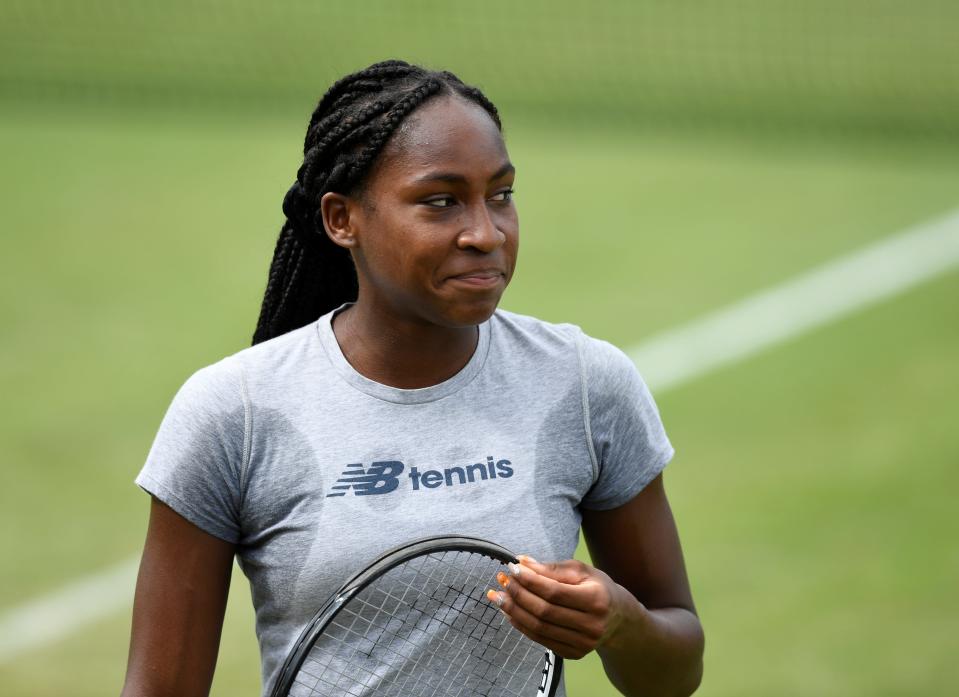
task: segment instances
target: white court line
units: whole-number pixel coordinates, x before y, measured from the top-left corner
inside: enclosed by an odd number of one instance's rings
[[[743,359],[899,293],[945,272],[959,264],[959,214],[957,210],[942,218],[913,227],[850,254],[828,262],[799,276],[677,328],[652,337],[628,353],[643,374],[654,394],[677,387],[713,370]]]
[[[629,352],[655,394],[675,388],[713,370],[748,357],[846,315],[904,291],[959,265],[959,210],[942,218],[910,229],[821,266],[798,277],[680,327],[651,338]],[[72,583],[59,590],[0,613],[0,664],[30,650],[55,642],[104,617],[131,607],[138,557]]]
[[[54,592],[5,611],[0,616],[0,663],[4,663],[29,650],[53,643],[72,634],[82,628],[131,605],[139,560],[138,555],[117,565],[79,579]]]

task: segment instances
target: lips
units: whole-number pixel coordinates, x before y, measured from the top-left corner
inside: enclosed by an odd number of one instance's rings
[[[485,268],[467,271],[455,275],[449,276],[447,280],[482,288],[495,286],[506,277],[504,273],[498,269]]]

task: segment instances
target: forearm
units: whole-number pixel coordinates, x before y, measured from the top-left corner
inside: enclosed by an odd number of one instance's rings
[[[700,684],[703,668],[704,634],[697,615],[683,608],[673,607],[648,610],[623,588],[629,597],[624,604],[626,608],[623,619],[616,631],[598,651],[608,677],[621,692],[629,697],[686,697],[692,694]]]

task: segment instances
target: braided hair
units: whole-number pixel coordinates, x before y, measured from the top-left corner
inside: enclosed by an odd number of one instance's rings
[[[319,102],[311,117],[305,138],[303,163],[298,170],[296,180],[285,195],[282,208],[287,219],[280,231],[270,268],[265,292],[253,340],[256,344],[305,325],[346,302],[355,300],[358,293],[357,277],[349,252],[333,243],[325,233],[319,202],[326,192],[348,195],[359,190],[378,155],[403,120],[430,99],[439,95],[458,95],[482,107],[502,130],[496,107],[477,88],[466,85],[451,72],[430,70],[398,60],[387,60],[342,78],[333,84]]]

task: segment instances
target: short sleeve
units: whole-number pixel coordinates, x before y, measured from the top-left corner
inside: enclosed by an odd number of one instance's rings
[[[582,500],[583,508],[602,510],[615,508],[628,502],[663,470],[674,454],[674,450],[667,436],[655,403],[644,381],[630,359],[620,350],[608,342],[581,335],[580,345],[586,405],[588,416],[587,428],[597,470],[594,483]]]
[[[206,532],[229,542],[239,542],[241,535],[241,477],[246,449],[249,413],[244,400],[239,366],[235,360],[225,359],[193,374],[177,392],[163,419],[144,466],[135,480],[136,484]]]

